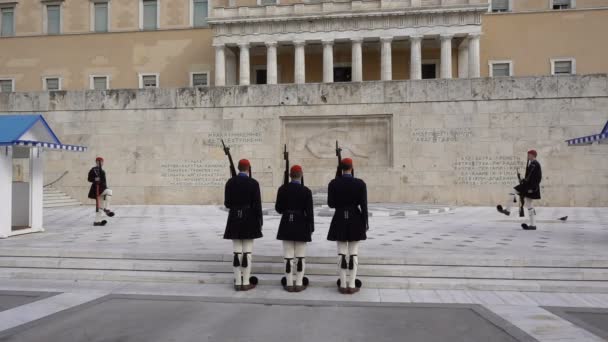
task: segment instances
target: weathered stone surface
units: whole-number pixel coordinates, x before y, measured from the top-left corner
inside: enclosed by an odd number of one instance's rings
[[[115,203],[168,203],[185,204],[221,202],[223,181],[228,173],[226,159],[218,141],[223,138],[231,148],[235,159],[248,158],[254,163],[254,175],[262,183],[264,200],[272,201],[282,176],[282,144],[287,143],[294,163],[302,164],[307,172],[306,184],[315,189],[324,189],[335,171],[335,140],[340,141],[344,155],[355,159],[358,175],[365,178],[371,201],[400,201],[490,205],[503,198],[506,191],[516,183],[515,170],[524,168],[526,151],[533,148],[539,151],[539,158],[546,172],[542,188],[548,190],[539,205],[608,205],[607,191],[608,151],[601,145],[568,148],[564,140],[598,133],[606,122],[607,92],[605,75],[567,77],[431,80],[321,84],[215,87],[194,88],[0,94],[0,109],[3,113],[41,111],[64,143],[89,145],[89,151],[82,154],[46,154],[48,177],[70,170],[70,175],[58,187],[85,202],[87,183],[82,180],[97,154],[107,159],[106,169],[115,193]]]
[[[471,99],[472,95],[472,85],[470,79],[456,79],[448,82],[447,86],[448,90],[447,99],[451,101],[455,101]]]
[[[9,98],[9,111],[30,112],[37,112],[46,111],[48,107],[49,99],[48,92],[33,92],[29,93],[10,93]]]
[[[138,89],[136,96],[137,108],[141,109],[154,108],[175,108],[176,104],[176,89],[154,88],[149,88],[145,89]]]
[[[60,110],[81,110],[85,109],[85,91],[53,91],[49,93],[49,104],[48,109],[49,111]]]
[[[397,103],[408,102],[408,92],[407,88],[408,86],[408,82],[398,81],[394,81],[390,82],[384,82],[384,101],[387,103],[395,102]]]

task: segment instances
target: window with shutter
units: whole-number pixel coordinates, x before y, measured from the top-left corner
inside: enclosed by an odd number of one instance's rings
[[[9,80],[11,79],[7,80],[0,80],[0,92],[12,92],[13,90],[13,80]]]
[[[208,10],[208,0],[193,0],[193,23],[194,27],[202,27],[207,26]]]
[[[157,21],[157,0],[143,0],[143,30],[154,30],[158,28]]]
[[[95,76],[97,77],[93,77],[93,89],[96,90],[104,90],[108,89],[108,78],[105,76]]]
[[[108,32],[108,4],[104,2],[98,2],[94,4],[94,24],[95,32]]]
[[[208,84],[208,77],[207,73],[193,73],[192,76],[192,86],[196,87],[197,86],[207,86]]]
[[[14,31],[14,8],[10,7],[6,8],[1,8],[0,11],[1,12],[0,19],[0,36],[14,36],[15,32]]]
[[[492,12],[505,12],[509,11],[509,0],[492,0]]]
[[[568,75],[573,74],[572,61],[555,61],[554,64],[554,74],[557,75]]]
[[[61,24],[61,20],[60,5],[47,5],[47,34],[59,34],[61,30],[60,26]]]
[[[510,64],[508,63],[496,63],[492,64],[492,76],[495,77],[504,77],[511,76]]]
[[[47,91],[51,91],[60,90],[60,82],[59,78],[46,78],[45,81],[46,85],[45,86]]]
[[[142,84],[143,88],[156,88],[158,84],[157,83],[157,76],[155,75],[143,75],[142,78]]]
[[[572,8],[572,5],[571,0],[553,0],[553,9],[567,9]]]

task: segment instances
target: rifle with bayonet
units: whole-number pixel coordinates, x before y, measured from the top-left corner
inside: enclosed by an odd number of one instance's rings
[[[284,148],[283,157],[285,161],[284,180],[284,184],[288,184],[289,182],[290,174],[290,170],[289,153],[287,150],[287,146],[285,143]],[[304,185],[304,177],[302,174],[301,180],[301,184]]]
[[[287,146],[285,143],[284,148],[283,157],[285,161],[284,181],[284,185],[288,184],[289,182],[289,167],[290,169],[289,162],[289,154],[287,150]]]
[[[230,152],[230,148],[226,146],[222,138],[221,141],[225,155],[228,156],[229,161],[230,165],[231,176],[236,178],[237,174],[232,157]]]
[[[519,191],[519,197],[520,201],[519,206],[519,217],[524,217],[524,202],[525,200],[523,191]],[[517,171],[517,175],[520,185],[524,183],[524,178],[523,180],[520,173],[518,169]]]
[[[338,161],[338,164],[336,174],[336,178],[340,177],[342,176],[341,163],[342,158],[341,154],[342,150],[339,146],[339,144],[337,140],[336,141],[336,146],[335,150]]]

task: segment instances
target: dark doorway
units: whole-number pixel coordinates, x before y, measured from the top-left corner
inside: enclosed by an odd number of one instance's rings
[[[422,64],[422,79],[435,79],[437,75],[436,74],[436,64]]]
[[[254,84],[267,84],[267,70],[265,69],[259,69],[255,70],[255,77],[256,83]]]
[[[352,69],[349,65],[348,67],[334,67],[334,82],[351,82],[352,76]]]

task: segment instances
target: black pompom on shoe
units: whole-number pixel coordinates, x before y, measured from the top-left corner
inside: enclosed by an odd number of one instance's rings
[[[520,225],[522,226],[522,229],[527,230],[535,230],[537,229],[536,226],[530,226],[524,223],[525,224]]]
[[[506,210],[501,206],[503,205],[497,205],[496,208],[498,212],[508,216],[510,216],[510,212]]]

